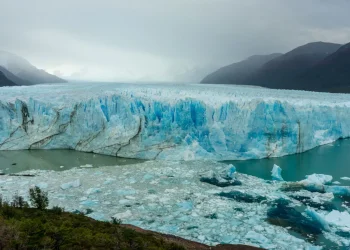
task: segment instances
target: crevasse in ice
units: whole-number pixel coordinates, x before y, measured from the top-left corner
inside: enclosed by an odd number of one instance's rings
[[[350,135],[350,95],[274,90],[259,88],[217,85],[219,86],[205,85],[115,84],[70,83],[61,85],[46,85],[23,87],[2,88],[0,94],[0,150],[33,149],[72,149],[131,158],[177,160],[207,159],[220,160],[248,159],[281,156],[305,151],[319,145],[325,144]]]

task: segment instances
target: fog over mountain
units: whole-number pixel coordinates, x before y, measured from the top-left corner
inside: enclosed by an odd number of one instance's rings
[[[320,41],[344,44],[350,41],[350,17],[348,13],[350,2],[346,0],[332,1],[316,0],[304,1],[272,0],[268,1],[254,0],[243,1],[235,0],[171,0],[167,1],[155,0],[145,1],[141,0],[121,1],[102,0],[98,1],[69,0],[53,1],[36,0],[32,1],[2,0],[0,20],[0,50],[8,51],[27,59],[35,66],[65,79],[101,80],[110,81],[124,80],[137,81],[144,79],[163,81],[201,79],[207,74],[219,68],[245,59],[252,55],[268,55],[274,53],[285,53],[303,44]]]
[[[0,70],[12,81],[18,85],[30,85],[44,83],[62,83],[66,81],[41,69],[39,69],[34,66],[27,60],[17,55],[4,51],[0,51]]]

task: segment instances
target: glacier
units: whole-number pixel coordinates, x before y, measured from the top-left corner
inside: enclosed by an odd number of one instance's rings
[[[55,85],[44,85],[13,87],[2,87],[0,93],[0,150],[41,149],[71,149],[129,158],[167,160],[195,160],[200,159],[223,160],[232,160],[255,159],[299,153],[336,140],[350,136],[350,95],[284,90],[275,90],[245,86],[182,84],[173,85],[165,84],[74,83]]]

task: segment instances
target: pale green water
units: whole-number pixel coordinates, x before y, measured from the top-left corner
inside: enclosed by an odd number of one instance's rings
[[[277,158],[270,158],[257,160],[235,161],[226,161],[224,162],[234,164],[239,172],[245,173],[269,180],[271,179],[271,171],[274,163],[282,168],[282,175],[285,181],[298,181],[304,179],[306,174],[307,175],[315,173],[332,175],[334,181],[339,181],[345,184],[350,184],[350,182],[340,180],[340,177],[350,177],[350,139],[345,139],[343,140],[339,140],[331,144],[321,146],[303,153]]]
[[[224,161],[227,163],[231,163],[236,166],[238,171],[244,173],[266,179],[271,179],[271,171],[273,164],[279,165],[282,169],[282,176],[287,181],[296,181],[304,179],[306,175],[315,173],[328,174],[333,176],[335,181],[345,182],[339,179],[345,176],[350,177],[350,139],[345,140],[339,140],[331,144],[321,146],[301,154],[296,154],[278,158],[272,158],[256,160],[236,161]],[[71,150],[23,150],[19,151],[0,151],[0,170],[6,173],[13,173],[33,169],[52,170],[61,171],[87,164],[91,164],[95,167],[132,164],[143,162],[142,160],[118,158],[110,156],[80,152]],[[64,169],[59,167],[64,165]]]
[[[102,155],[80,152],[72,150],[21,150],[19,151],[0,151],[0,169],[5,173],[16,173],[22,171],[34,169],[49,170],[62,171],[83,165],[90,164],[95,167],[121,165],[131,164],[143,162],[142,160],[130,159],[126,159]]]

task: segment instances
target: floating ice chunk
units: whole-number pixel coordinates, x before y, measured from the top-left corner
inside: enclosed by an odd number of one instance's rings
[[[314,192],[319,192],[323,193],[328,191],[325,191],[325,186],[323,185],[329,184],[333,183],[332,182],[333,177],[329,175],[319,174],[314,174],[310,175],[307,175],[305,179],[299,182],[299,184],[303,185],[304,188],[309,191]]]
[[[104,182],[104,183],[102,184],[107,185],[112,183],[116,180],[112,178],[107,178]]]
[[[332,193],[326,193],[321,196],[321,193],[320,195],[316,195],[310,196],[295,194],[297,195],[291,195],[290,197],[299,201],[306,206],[308,206],[319,209],[330,211],[331,211],[336,208],[335,207],[332,202],[328,201],[331,200],[334,198],[334,197]]]
[[[236,178],[236,167],[234,165],[230,164],[229,164],[227,168],[228,169],[226,169],[220,174],[220,178],[221,177],[225,179],[231,180]]]
[[[314,210],[310,208],[307,208],[305,211],[308,216],[316,223],[319,224],[319,225],[323,230],[330,231],[330,228],[328,222],[325,220],[323,216],[318,213]]]
[[[136,190],[132,189],[121,189],[116,192],[118,195],[122,195],[124,196],[128,195],[132,195],[136,194]]]
[[[65,190],[71,188],[76,188],[80,186],[81,186],[81,184],[80,179],[76,179],[76,180],[66,183],[65,183],[60,186],[61,188],[61,189]]]
[[[320,246],[308,246],[304,249],[307,250],[322,250],[322,247]]]
[[[254,196],[249,194],[243,193],[245,192],[238,191],[234,190],[236,191],[224,192],[222,192],[216,195],[223,197],[231,199],[233,199],[239,202],[254,203],[259,203],[266,200],[266,198],[262,196],[258,195]]]
[[[341,177],[340,179],[348,181],[350,181],[350,177]]]
[[[283,181],[283,179],[281,175],[282,170],[278,165],[274,164],[273,167],[272,172],[271,170],[272,175],[271,175],[273,180],[282,181]]]
[[[221,243],[226,244],[228,244],[234,241],[235,237],[232,235],[225,235],[221,237]]]
[[[146,174],[143,176],[143,180],[150,180],[154,178],[154,176],[150,174]]]
[[[97,188],[89,188],[86,192],[87,196],[88,195],[99,193],[101,192],[101,189]]]
[[[335,181],[331,183],[334,185],[338,185],[342,184],[338,181]]]
[[[112,216],[113,218],[118,219],[125,219],[131,217],[133,215],[131,211],[129,210],[126,211],[121,213],[118,213]]]
[[[262,244],[266,244],[270,242],[270,240],[263,235],[254,231],[250,231],[246,234],[245,238],[248,239],[249,239],[254,242]]]
[[[80,201],[80,205],[87,207],[92,207],[97,206],[99,202],[96,200],[85,200],[81,202]]]
[[[290,206],[290,201],[282,198],[281,198],[274,201],[274,206],[270,208],[267,212],[268,219],[272,224],[280,226],[291,227],[291,229],[297,232],[302,232],[308,234],[321,234],[322,232],[320,226],[315,224],[313,220],[305,216],[294,208]]]
[[[335,226],[340,227],[348,227],[350,231],[350,214],[346,211],[341,212],[336,210],[334,210],[326,215],[325,215],[324,219],[329,223]]]
[[[234,169],[231,169],[231,168],[226,171],[226,170],[220,175],[219,175],[215,172],[211,170],[201,174],[201,176],[200,181],[203,182],[211,184],[216,186],[221,187],[235,186],[242,185],[242,183],[234,178],[229,177],[228,175],[229,173],[232,177],[234,174]]]
[[[35,185],[35,186],[41,189],[45,189],[48,188],[48,184],[44,182],[42,182]]]
[[[186,202],[182,202],[177,204],[180,208],[181,210],[188,211],[193,209],[193,203],[190,201],[184,201]]]
[[[300,182],[307,184],[311,184],[322,185],[331,184],[332,182],[333,177],[331,175],[317,174],[313,174],[311,175],[307,175],[305,180],[303,180]]]
[[[349,196],[350,198],[350,186],[325,186],[325,190],[326,192],[330,192],[334,194],[334,195],[343,196]]]
[[[87,165],[81,165],[80,168],[93,168],[93,165],[89,164],[85,164]]]
[[[87,216],[93,219],[101,221],[106,221],[105,215],[102,213],[94,212],[87,215]]]
[[[172,225],[164,225],[158,228],[160,229],[158,230],[163,231],[168,233],[175,234],[179,229],[179,227]]]
[[[60,169],[64,168],[64,166],[60,166]]]

